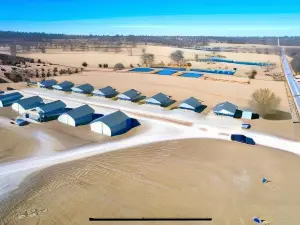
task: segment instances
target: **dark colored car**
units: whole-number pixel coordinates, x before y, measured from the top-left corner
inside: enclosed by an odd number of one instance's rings
[[[29,122],[22,119],[17,119],[15,120],[15,124],[17,124],[19,126],[24,126],[29,124]]]
[[[250,129],[251,127],[251,125],[249,124],[242,124],[242,128],[246,129]]]
[[[231,140],[234,141],[247,144],[254,145],[256,144],[254,140],[251,138],[244,135],[238,134],[232,134],[231,136]]]

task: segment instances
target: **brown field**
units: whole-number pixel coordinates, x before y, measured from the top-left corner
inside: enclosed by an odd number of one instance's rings
[[[101,155],[51,167],[29,177],[11,199],[1,204],[1,220],[3,224],[20,224],[24,225],[41,224],[89,224],[88,217],[211,217],[213,222],[204,222],[200,224],[222,224],[251,225],[253,216],[258,216],[274,225],[290,225],[297,224],[300,218],[298,213],[300,197],[297,193],[300,182],[298,174],[300,167],[299,157],[289,153],[258,146],[249,146],[235,143],[216,140],[194,139],[195,140],[174,141],[147,145]],[[261,184],[260,181],[264,176],[272,181],[267,184]],[[114,222],[114,224],[133,224],[122,222]],[[176,224],[189,224],[182,222],[176,222]],[[147,224],[162,224],[156,223],[147,222]],[[134,224],[146,224],[136,222]],[[165,224],[175,224],[170,222]]]
[[[39,155],[47,155],[55,152],[64,151],[95,143],[103,143],[119,139],[126,138],[143,128],[137,128],[121,136],[112,138],[97,134],[91,131],[89,125],[77,127],[76,128],[62,124],[55,120],[50,122],[39,124],[34,124],[32,123],[24,127],[20,127],[10,124],[10,119],[18,115],[10,108],[0,108],[0,138],[1,142],[0,149],[0,163],[8,162],[26,158],[30,156]]]
[[[149,97],[160,92],[171,95],[173,99],[180,101],[192,96],[197,98],[210,107],[212,107],[219,102],[228,100],[242,107],[248,107],[248,102],[252,93],[259,88],[271,88],[276,94],[282,98],[280,109],[284,111],[289,111],[285,88],[283,82],[267,81],[252,80],[250,84],[242,84],[238,83],[222,82],[199,79],[169,76],[161,76],[153,74],[145,74],[122,72],[117,73],[117,72],[92,71],[90,72],[83,72],[83,74],[68,76],[60,76],[55,78],[59,81],[69,80],[77,84],[82,84],[87,82],[91,84],[96,88],[101,88],[105,86],[110,85],[117,89],[118,91],[123,92],[131,88],[141,91],[143,95]]]
[[[142,49],[145,48],[147,53],[154,53],[156,63],[164,62],[166,64],[170,62],[169,54],[179,48],[160,46],[153,46],[149,45],[145,46],[141,45],[133,49],[133,56],[129,56],[127,51],[125,50],[119,53],[91,52],[82,52],[78,51],[74,52],[63,51],[60,49],[50,49],[45,53],[19,53],[18,56],[30,57],[44,61],[54,63],[71,66],[80,67],[84,61],[88,63],[90,68],[98,67],[98,64],[108,63],[111,68],[117,63],[123,63],[127,68],[132,63],[135,67],[140,61],[140,57],[142,54]],[[214,54],[212,52],[188,49],[180,49],[184,51],[185,58],[192,61],[192,68],[227,69],[237,68],[236,76],[245,76],[245,72],[249,72],[253,69],[257,70],[258,74],[262,76],[266,74],[265,69],[257,66],[249,66],[225,63],[218,63],[210,64],[202,62],[194,62],[195,54],[199,54],[199,58],[205,58]],[[251,53],[216,52],[216,55],[222,55],[229,59],[244,61],[265,62],[269,61],[277,64],[276,68],[270,72],[281,72],[279,65],[280,65],[280,60],[278,55],[261,54]],[[265,77],[263,78],[270,79],[269,77]]]

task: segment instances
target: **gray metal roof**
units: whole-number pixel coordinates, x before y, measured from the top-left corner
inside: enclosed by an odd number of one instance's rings
[[[161,103],[163,103],[169,100],[170,98],[170,97],[160,92],[160,93],[157,94],[148,99],[148,100],[153,99]]]
[[[57,110],[62,109],[66,107],[66,104],[63,102],[59,100],[53,102],[51,102],[38,107],[37,108],[44,113],[51,112]]]
[[[74,87],[71,89],[74,91],[78,91],[88,93],[86,92],[91,92],[95,89],[94,88],[91,84],[85,83],[87,84],[78,85],[80,86]]]
[[[95,91],[94,91],[95,93],[100,92],[104,95],[112,95],[117,93],[115,89],[110,86],[108,86],[103,88],[102,88]]]
[[[94,113],[94,109],[87,105],[82,105],[84,106],[81,106],[77,108],[75,108],[66,113],[67,114],[75,120],[76,119],[87,115],[92,114]]]
[[[237,108],[237,106],[227,101],[222,103],[217,104],[213,110],[215,112],[219,112],[223,110],[225,110],[234,114],[236,112]]]
[[[92,123],[99,122],[101,122],[105,124],[109,127],[113,127],[121,123],[130,118],[124,113],[120,111],[116,111],[116,112],[106,115],[93,121]]]
[[[50,87],[58,83],[57,82],[57,81],[53,79],[48,80],[42,81],[41,80],[40,85],[46,87]]]
[[[179,106],[179,108],[181,104],[186,104],[195,108],[196,108],[202,105],[199,101],[199,100],[193,97],[189,97],[191,98],[185,99],[184,102],[183,100]]]
[[[73,87],[74,85],[75,84],[69,81],[65,81],[63,82],[62,82],[58,84],[53,86],[53,88],[58,89],[69,89]]]
[[[140,95],[141,93],[135,90],[135,89],[131,89],[123,93],[122,94],[126,96],[127,96],[132,99],[133,98],[134,98]]]
[[[25,110],[33,108],[41,105],[44,104],[43,99],[41,97],[37,96],[31,96],[33,97],[24,98],[19,100],[17,103],[22,106]]]

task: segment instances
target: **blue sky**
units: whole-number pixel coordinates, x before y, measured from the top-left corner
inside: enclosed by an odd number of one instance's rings
[[[287,1],[268,0],[264,1],[259,0],[239,0],[226,0],[200,1],[154,0],[147,1],[143,0],[137,1],[130,0],[126,1],[79,0],[16,0],[1,2],[0,25],[0,30],[29,31],[76,34],[99,34],[112,35],[116,34],[167,35],[214,35],[218,36],[222,35],[227,36],[286,36],[284,35],[295,36],[300,35],[300,1],[291,0],[286,4]]]

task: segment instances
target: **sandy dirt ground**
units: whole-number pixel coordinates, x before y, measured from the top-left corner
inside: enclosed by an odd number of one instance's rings
[[[297,174],[300,168],[299,157],[272,149],[256,146],[249,146],[224,141],[199,139],[176,141],[153,144],[105,154],[48,168],[31,176],[24,182],[16,195],[8,201],[1,204],[1,220],[3,224],[89,224],[88,217],[211,217],[213,222],[204,222],[200,224],[223,224],[250,225],[252,217],[257,216],[276,225],[290,225],[297,224],[300,218],[298,213],[300,197],[297,193],[300,182],[300,178]],[[264,176],[272,181],[264,185],[259,182]],[[123,222],[113,224],[133,224]],[[16,204],[18,200],[22,200],[20,204]],[[175,224],[190,224],[178,222]],[[146,224],[136,222],[134,224]]]
[[[90,52],[69,52],[56,49],[52,49],[45,53],[18,53],[19,56],[30,57],[41,60],[65,65],[81,67],[82,64],[85,60],[89,65],[89,67],[98,67],[98,63],[107,63],[111,67],[118,63],[123,63],[127,68],[131,63],[135,66],[141,61],[140,57],[142,54],[142,48],[146,49],[146,52],[154,54],[156,63],[164,62],[166,64],[170,62],[169,55],[174,51],[180,49],[178,48],[162,46],[140,45],[138,47],[133,49],[133,56],[129,56],[127,50],[120,53]],[[208,68],[215,69],[219,68],[224,69],[227,67],[229,69],[237,68],[238,70],[237,75],[244,75],[244,73],[256,69],[260,75],[264,74],[264,69],[257,66],[249,66],[225,63],[207,64],[208,63],[194,62],[195,54],[199,54],[199,58],[205,58],[211,55],[212,57],[212,52],[188,49],[181,49],[184,53],[185,58],[192,61],[192,68]],[[216,53],[224,56],[229,59],[242,61],[265,62],[269,61],[280,65],[280,60],[278,55],[261,54],[251,53],[220,52]],[[277,69],[272,72],[278,72],[279,68],[277,65]]]
[[[4,163],[22,159],[32,156],[47,156],[59,151],[64,151],[80,147],[86,145],[98,143],[105,143],[109,141],[125,138],[137,132],[139,128],[135,129],[123,136],[111,138],[91,132],[89,125],[81,126],[76,128],[62,124],[55,120],[50,122],[39,124],[34,124],[32,123],[24,127],[20,127],[10,124],[10,119],[18,115],[10,108],[0,108],[0,138],[1,142],[0,149],[0,163]]]
[[[129,89],[133,88],[142,92],[142,94],[148,97],[161,92],[171,96],[175,100],[180,101],[192,96],[197,98],[210,107],[212,107],[216,104],[222,101],[231,101],[241,107],[248,107],[248,102],[252,93],[259,88],[269,88],[282,98],[280,109],[284,111],[289,111],[289,107],[283,82],[252,80],[250,86],[249,84],[229,83],[199,79],[195,79],[169,76],[161,76],[153,74],[126,73],[106,72],[82,72],[84,74],[68,76],[62,76],[55,78],[59,81],[69,80],[77,84],[82,84],[86,82],[90,83],[96,88],[101,88],[109,85],[117,89],[118,91],[123,92]]]

